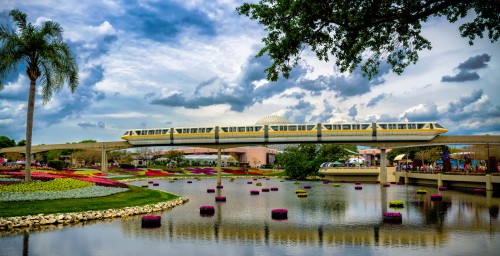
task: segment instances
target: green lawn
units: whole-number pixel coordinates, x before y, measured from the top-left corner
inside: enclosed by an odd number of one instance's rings
[[[78,199],[66,199],[54,200],[36,201],[14,202],[0,202],[0,217],[6,217],[42,214],[62,213],[75,212],[80,212],[92,210],[99,210],[114,209],[132,206],[140,206],[162,202],[178,198],[178,196],[160,191],[146,188],[142,188],[134,186],[129,186],[130,190],[125,192],[119,193],[109,196],[96,198]]]

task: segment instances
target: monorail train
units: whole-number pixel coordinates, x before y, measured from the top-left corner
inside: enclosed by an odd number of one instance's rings
[[[321,142],[362,141],[423,141],[432,139],[437,135],[448,131],[436,122],[394,122],[392,123],[329,123],[307,124],[274,124],[264,125],[230,126],[185,127],[173,128],[139,129],[128,130],[121,138],[133,145],[156,145],[223,144],[244,144],[277,143]]]

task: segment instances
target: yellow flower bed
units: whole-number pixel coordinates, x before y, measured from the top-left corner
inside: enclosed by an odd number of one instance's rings
[[[53,180],[44,182],[35,182],[23,183],[8,185],[0,185],[0,192],[26,192],[47,191],[61,191],[89,187],[94,185],[94,183],[85,181],[77,180],[69,178],[58,178]]]

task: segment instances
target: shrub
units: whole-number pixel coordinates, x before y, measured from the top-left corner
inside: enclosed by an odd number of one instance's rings
[[[65,162],[60,160],[51,160],[47,162],[47,165],[50,167],[54,168],[58,170],[62,170],[64,168],[65,164]]]
[[[126,169],[133,169],[136,167],[132,164],[125,163],[121,163],[120,166],[121,168]]]

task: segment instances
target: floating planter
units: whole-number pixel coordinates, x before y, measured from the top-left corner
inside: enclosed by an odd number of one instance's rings
[[[309,195],[305,192],[303,193],[299,193],[296,195],[300,198],[304,198],[308,196]]]
[[[259,195],[260,191],[256,190],[251,190],[250,193],[252,195]]]
[[[192,181],[187,181],[187,183],[192,183]]]
[[[385,212],[383,215],[383,221],[385,222],[398,223],[402,223],[402,217],[401,213],[397,212]]]
[[[207,191],[207,193],[215,193],[215,189],[211,188],[208,188]]]
[[[215,211],[215,210],[214,206],[200,206],[200,215],[205,216],[210,216],[214,215]]]
[[[402,182],[398,182],[395,184],[400,185],[404,185],[404,183]]]
[[[397,184],[396,183],[395,181],[393,181],[389,183],[393,184]]]
[[[323,184],[329,184],[329,181],[323,181]]]
[[[271,191],[278,191],[278,187],[271,187]]]
[[[266,178],[265,180],[270,180],[270,178]]]
[[[311,189],[311,185],[304,185],[304,189]]]
[[[223,185],[217,185],[216,188],[218,189],[222,189],[223,187]]]
[[[438,194],[432,194],[431,197],[431,201],[442,201],[442,195]]]
[[[149,185],[150,184],[154,183],[154,181],[148,181]]]
[[[390,184],[389,183],[385,183],[384,182],[383,187],[390,187]]]
[[[173,180],[179,180],[177,178],[173,178]]]
[[[362,186],[355,186],[355,190],[362,190]]]
[[[216,196],[215,199],[216,202],[226,202],[226,197],[224,196]]]
[[[417,190],[416,193],[419,194],[425,194],[428,192],[425,190]]]
[[[287,219],[287,216],[288,210],[286,209],[279,208],[281,209],[274,209],[271,211],[272,219],[276,219],[281,220]]]
[[[262,192],[268,192],[271,190],[268,188],[262,188]]]
[[[175,180],[171,180],[168,182],[173,183],[175,182]]]
[[[252,180],[256,181],[259,179],[255,178]]]
[[[295,192],[296,194],[307,193],[305,190],[296,190]]]
[[[141,227],[144,228],[153,228],[160,227],[161,225],[161,216],[157,216],[150,215],[146,216],[143,216],[141,219]]]
[[[148,184],[143,184],[142,187],[148,187]]]
[[[261,182],[257,182],[256,185],[257,186],[262,186],[262,183]]]
[[[355,182],[355,185],[361,185],[361,182]]]
[[[446,191],[447,189],[447,187],[445,186],[440,186],[439,189],[439,191]]]
[[[334,187],[340,187],[340,184],[333,184]]]
[[[159,186],[159,183],[153,183],[153,186]]]
[[[234,182],[234,180],[236,179],[232,178],[231,177],[230,182]]]
[[[248,181],[247,184],[252,184],[253,182],[252,181]]]
[[[378,180],[374,183],[379,184],[381,182]]]
[[[389,202],[389,207],[400,208],[404,208],[404,201],[398,200],[393,200]]]
[[[300,184],[300,182],[296,181],[295,180],[294,184]]]
[[[201,178],[197,177],[199,178],[195,178],[199,181],[201,181]]]
[[[280,180],[280,182],[284,182],[284,180]]]

